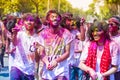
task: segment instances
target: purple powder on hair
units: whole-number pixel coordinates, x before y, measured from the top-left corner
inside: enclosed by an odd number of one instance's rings
[[[26,20],[29,21],[34,21],[34,17],[29,15],[30,16],[27,16]]]

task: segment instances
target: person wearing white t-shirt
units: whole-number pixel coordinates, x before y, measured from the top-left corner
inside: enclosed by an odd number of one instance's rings
[[[114,41],[110,40],[110,38],[108,32],[108,25],[104,22],[95,22],[88,30],[89,40],[85,45],[84,49],[81,56],[80,61],[79,68],[86,72],[87,73],[85,73],[87,77],[85,78],[89,78],[89,75],[92,80],[109,80],[109,76],[117,71],[118,67],[118,47],[116,43]]]
[[[79,58],[80,58],[83,47],[83,42],[81,38],[81,32],[80,27],[83,27],[83,25],[80,25],[80,19],[75,19],[77,18],[71,20],[72,25],[71,23],[71,29],[70,31],[75,37],[76,38],[72,41],[70,50],[70,54],[71,54],[68,61],[69,65],[69,77],[70,79],[68,80],[77,80],[75,79],[81,80],[83,75],[83,71],[79,68],[78,67],[78,63],[80,62]]]
[[[62,19],[60,14],[55,10],[49,10],[46,16],[46,19],[49,25],[49,27],[45,29],[41,32],[40,31],[40,36],[39,36],[41,41],[40,42],[40,48],[39,46],[40,51],[40,55],[44,64],[43,69],[42,76],[42,80],[69,80],[69,73],[67,59],[69,57],[70,51],[70,44],[74,38],[74,36],[66,29],[61,27],[60,25],[61,19]]]
[[[117,15],[116,17],[112,17],[108,20],[109,24],[108,22],[109,26],[109,30],[110,38],[115,41],[118,45],[119,51],[119,58],[118,62],[119,62],[118,70],[114,75],[114,80],[119,80],[120,78],[120,34],[118,32],[120,24],[120,22],[117,18]],[[118,16],[118,18],[119,18],[119,17]]]
[[[24,23],[26,30],[20,30],[20,29],[16,27],[12,29],[12,43],[15,49],[14,54],[12,67],[11,65],[10,77],[11,75],[10,80],[33,80],[36,78],[34,77],[35,71],[35,59],[36,45],[35,47],[36,43],[40,42],[39,41],[39,38],[37,34],[35,34],[34,29],[35,22],[35,18],[34,18],[33,14],[29,13],[25,13],[23,19],[24,19]]]

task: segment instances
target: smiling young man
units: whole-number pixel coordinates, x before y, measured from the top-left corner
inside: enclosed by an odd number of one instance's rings
[[[68,30],[61,27],[60,25],[61,19],[61,15],[55,10],[49,10],[46,16],[47,23],[48,21],[49,28],[43,30],[40,34],[40,40],[41,40],[40,42],[41,46],[39,47],[40,51],[40,55],[44,64],[43,70],[42,77],[43,80],[69,80],[69,73],[68,69],[67,58],[69,57],[70,51],[70,44],[74,37],[72,35]]]
[[[16,28],[16,27],[12,29],[13,34],[12,37],[12,42],[14,46],[15,49],[13,53],[10,54],[14,56],[12,56],[13,58],[13,63],[11,67],[10,75],[10,77],[11,75],[10,80],[34,80],[35,76],[34,78],[35,70],[35,53],[36,49],[34,44],[39,41],[37,40],[39,39],[37,34],[35,34],[34,29],[35,23],[35,19],[32,13],[25,13],[23,19],[24,17],[24,25],[26,30],[19,30],[19,28]]]
[[[87,73],[92,79],[93,80],[109,80],[109,76],[117,71],[118,62],[117,64],[118,56],[118,48],[117,44],[116,44],[112,41],[110,39],[108,32],[108,25],[107,27],[106,23],[102,22],[95,22],[88,30],[89,40],[86,44],[81,56],[80,61],[81,59],[80,65],[79,63],[79,67]]]

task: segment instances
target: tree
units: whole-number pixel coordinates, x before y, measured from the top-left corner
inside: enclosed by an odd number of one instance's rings
[[[88,9],[87,14],[94,15],[98,17],[102,20],[103,19],[107,19],[113,15],[117,15],[120,14],[120,0],[93,0],[93,3],[89,5],[89,11]],[[94,9],[97,7],[99,10],[99,12],[96,12],[97,9]]]
[[[17,6],[19,10],[19,12],[25,13],[28,12],[32,12],[32,9],[34,9],[32,4],[30,0],[16,0],[18,1],[18,5]]]
[[[83,15],[82,11],[83,12],[81,9],[73,8],[72,9],[72,5],[66,0],[58,0],[60,1],[56,0],[0,0],[0,16],[4,14],[7,14],[17,12],[24,13],[29,12],[38,14],[40,16],[45,17],[47,10],[48,12],[48,6],[50,10],[51,9],[55,9],[59,11],[61,13],[70,12],[76,15],[78,15],[82,13]],[[50,1],[49,6],[48,5],[48,1]]]
[[[91,3],[89,6],[89,10],[86,11],[86,15],[87,14],[94,16],[95,12],[95,3]]]
[[[120,14],[120,0],[105,0],[105,3],[109,5],[108,6],[111,12],[110,13],[110,14],[115,15],[116,15]]]

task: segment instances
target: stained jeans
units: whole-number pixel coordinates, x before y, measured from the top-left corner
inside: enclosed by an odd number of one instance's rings
[[[3,68],[4,66],[4,60],[5,48],[6,47],[2,46],[2,50],[0,54],[0,63],[2,64],[0,64]]]
[[[21,71],[15,67],[12,67],[10,73],[10,77],[11,75],[10,80],[34,80],[34,75],[27,75],[25,74]]]
[[[84,71],[80,70],[80,68],[72,66],[70,66],[69,69],[69,76],[70,80],[82,80],[83,76],[83,72]]]
[[[114,74],[115,80],[120,80],[120,71],[118,72],[117,72]]]

